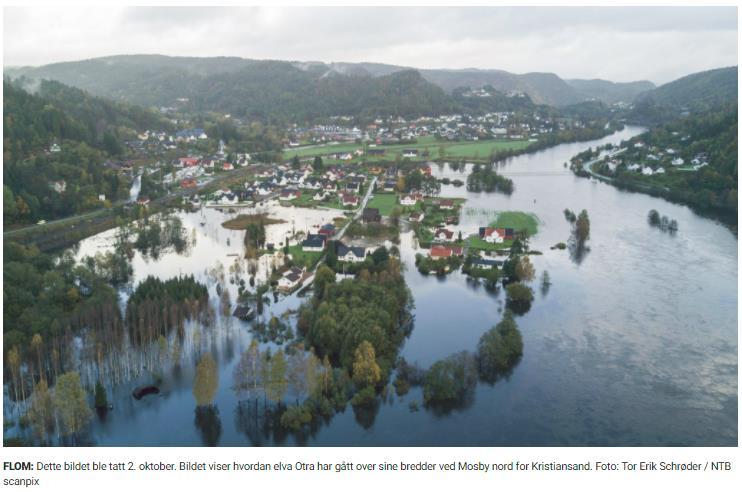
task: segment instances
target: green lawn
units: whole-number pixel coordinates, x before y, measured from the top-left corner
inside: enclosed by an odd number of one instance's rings
[[[487,159],[493,151],[504,150],[519,150],[527,147],[532,143],[525,140],[492,140],[453,142],[449,141],[438,141],[432,136],[425,136],[419,138],[415,144],[403,144],[381,145],[374,148],[379,149],[385,149],[385,154],[381,156],[366,156],[356,157],[351,161],[336,161],[340,162],[357,162],[392,161],[406,149],[417,149],[421,155],[426,149],[430,155],[424,158],[420,156],[411,160],[420,161],[440,158],[439,149],[444,146],[445,158],[458,158]],[[327,144],[309,148],[284,151],[284,159],[290,159],[295,156],[304,157],[350,152],[363,148],[363,144],[345,143],[344,144],[332,145]],[[334,163],[328,160],[327,164]]]
[[[487,251],[493,251],[510,248],[512,244],[513,240],[506,240],[501,243],[490,243],[482,239],[477,235],[472,235],[469,239],[469,244],[470,248],[475,249]]]
[[[322,202],[313,201],[314,191],[303,191],[300,197],[290,201],[285,201],[280,203],[286,206],[307,207],[312,207],[317,205]]]
[[[390,216],[393,209],[398,206],[398,202],[396,193],[376,193],[369,201],[366,208],[378,208],[382,216]]]
[[[308,252],[302,251],[302,247],[300,243],[299,244],[289,245],[289,252],[295,264],[303,266],[307,268],[311,268],[319,259],[323,254],[320,252]]]
[[[501,228],[511,228],[517,231],[527,230],[529,236],[535,235],[538,231],[538,218],[535,214],[519,211],[504,211],[497,214],[496,220],[489,224],[490,227]]]

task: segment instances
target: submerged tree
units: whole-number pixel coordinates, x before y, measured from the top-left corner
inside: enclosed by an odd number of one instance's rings
[[[266,395],[268,399],[274,402],[280,402],[284,397],[288,387],[287,374],[287,364],[285,354],[280,348],[270,359],[268,365],[266,388]]]
[[[551,286],[551,282],[550,277],[548,271],[544,270],[541,277],[541,292],[542,296],[546,296]]]
[[[506,300],[507,305],[515,314],[524,314],[530,309],[533,298],[533,292],[531,288],[526,285],[519,282],[514,282],[507,285],[506,290],[507,297]]]
[[[522,355],[523,351],[523,341],[512,314],[508,309],[501,321],[494,327],[483,334],[478,343],[477,352],[480,376],[484,381],[493,382],[502,374],[506,373],[515,365]]]
[[[63,435],[74,435],[81,431],[92,417],[92,412],[88,406],[86,394],[82,387],[79,374],[76,372],[68,372],[58,377],[55,386],[54,402],[61,426]]]
[[[197,366],[192,390],[197,406],[205,406],[210,405],[213,401],[219,384],[218,377],[218,371],[216,362],[211,354],[207,353],[200,361]]]
[[[195,415],[194,424],[200,432],[203,445],[213,447],[217,445],[221,436],[222,430],[222,425],[217,406],[212,404],[202,406],[197,406],[195,410]]]
[[[107,408],[108,404],[107,395],[105,387],[102,385],[100,381],[97,381],[95,387],[95,397],[94,395],[95,403],[95,407],[98,409],[103,409]]]
[[[355,358],[353,364],[353,380],[359,387],[372,386],[378,383],[381,378],[381,370],[376,361],[375,350],[372,344],[365,340],[358,345],[355,351]]]
[[[475,359],[469,352],[460,352],[433,364],[426,374],[423,387],[423,396],[426,404],[452,404],[461,403],[470,393],[476,384],[477,378],[477,371]]]
[[[530,260],[528,256],[521,256],[518,261],[515,267],[515,274],[517,278],[521,281],[526,282],[533,280],[535,273],[535,269]]]
[[[44,443],[53,434],[55,426],[55,411],[53,398],[45,379],[41,379],[35,386],[34,390],[33,399],[27,415],[30,424],[36,437]]]
[[[590,220],[587,211],[583,209],[580,213],[575,223],[575,236],[579,244],[580,243],[584,243],[590,236]]]

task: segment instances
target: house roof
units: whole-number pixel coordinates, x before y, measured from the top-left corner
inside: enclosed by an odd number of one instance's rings
[[[447,230],[449,229],[440,228],[435,231],[435,236],[439,236],[441,233],[444,234],[447,239],[451,239],[454,235],[453,231]]]
[[[341,257],[345,256],[349,253],[351,253],[355,256],[359,258],[365,258],[365,248],[361,247],[349,247],[342,243],[337,243],[337,256]]]
[[[430,250],[430,257],[450,257],[452,254],[452,249],[448,247],[439,245],[433,245]]]
[[[312,247],[316,248],[318,247],[322,248],[325,244],[326,238],[324,235],[318,234],[310,234],[302,243],[302,247]]]

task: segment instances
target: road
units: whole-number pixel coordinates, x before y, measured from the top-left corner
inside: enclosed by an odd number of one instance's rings
[[[341,240],[349,225],[360,218],[373,192],[378,177],[374,177],[371,182],[365,195],[358,209],[351,219],[343,226],[333,238],[333,240],[337,241]],[[288,297],[297,295],[301,291],[303,291],[311,285],[314,279],[315,274],[321,263],[323,262],[325,255],[323,255],[316,263],[310,275],[295,292],[291,294]]]
[[[130,201],[126,199],[113,202],[111,208],[104,209],[100,209],[54,220],[48,221],[44,224],[35,224],[3,232],[4,238],[11,238],[22,233],[32,232],[38,229],[39,231],[57,225],[68,223],[72,224],[101,215],[111,213],[115,207],[126,204]],[[194,194],[204,187],[228,178],[233,178],[238,170],[231,173],[218,176],[206,183],[201,184],[195,189],[178,189],[162,197],[152,200],[152,204],[161,204],[175,197],[180,197]]]
[[[597,179],[610,183],[613,181],[613,178],[596,173],[592,170],[592,166],[603,158],[597,158],[582,165],[582,169]],[[634,189],[649,192],[655,191],[664,192],[669,192],[670,188],[663,186],[659,186],[634,182],[631,185]],[[625,151],[626,147],[621,149],[607,155],[607,157],[612,157]]]
[[[595,178],[603,180],[607,182],[612,182],[613,178],[596,173],[592,170],[592,166],[596,163],[601,160],[605,157],[612,157],[621,153],[627,149],[623,148],[608,154],[605,156],[599,157],[583,164],[581,168]]]

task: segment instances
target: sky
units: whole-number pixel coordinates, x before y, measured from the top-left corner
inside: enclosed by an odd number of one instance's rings
[[[564,78],[601,78],[614,81],[650,80],[658,85],[694,72],[737,64],[737,7],[552,7],[474,7],[454,8],[432,7],[123,7],[7,7],[3,9],[3,66],[37,65],[121,54],[160,54],[176,56],[236,56],[244,58],[334,62],[374,62],[422,68],[465,68],[500,69],[517,73],[550,71]]]

